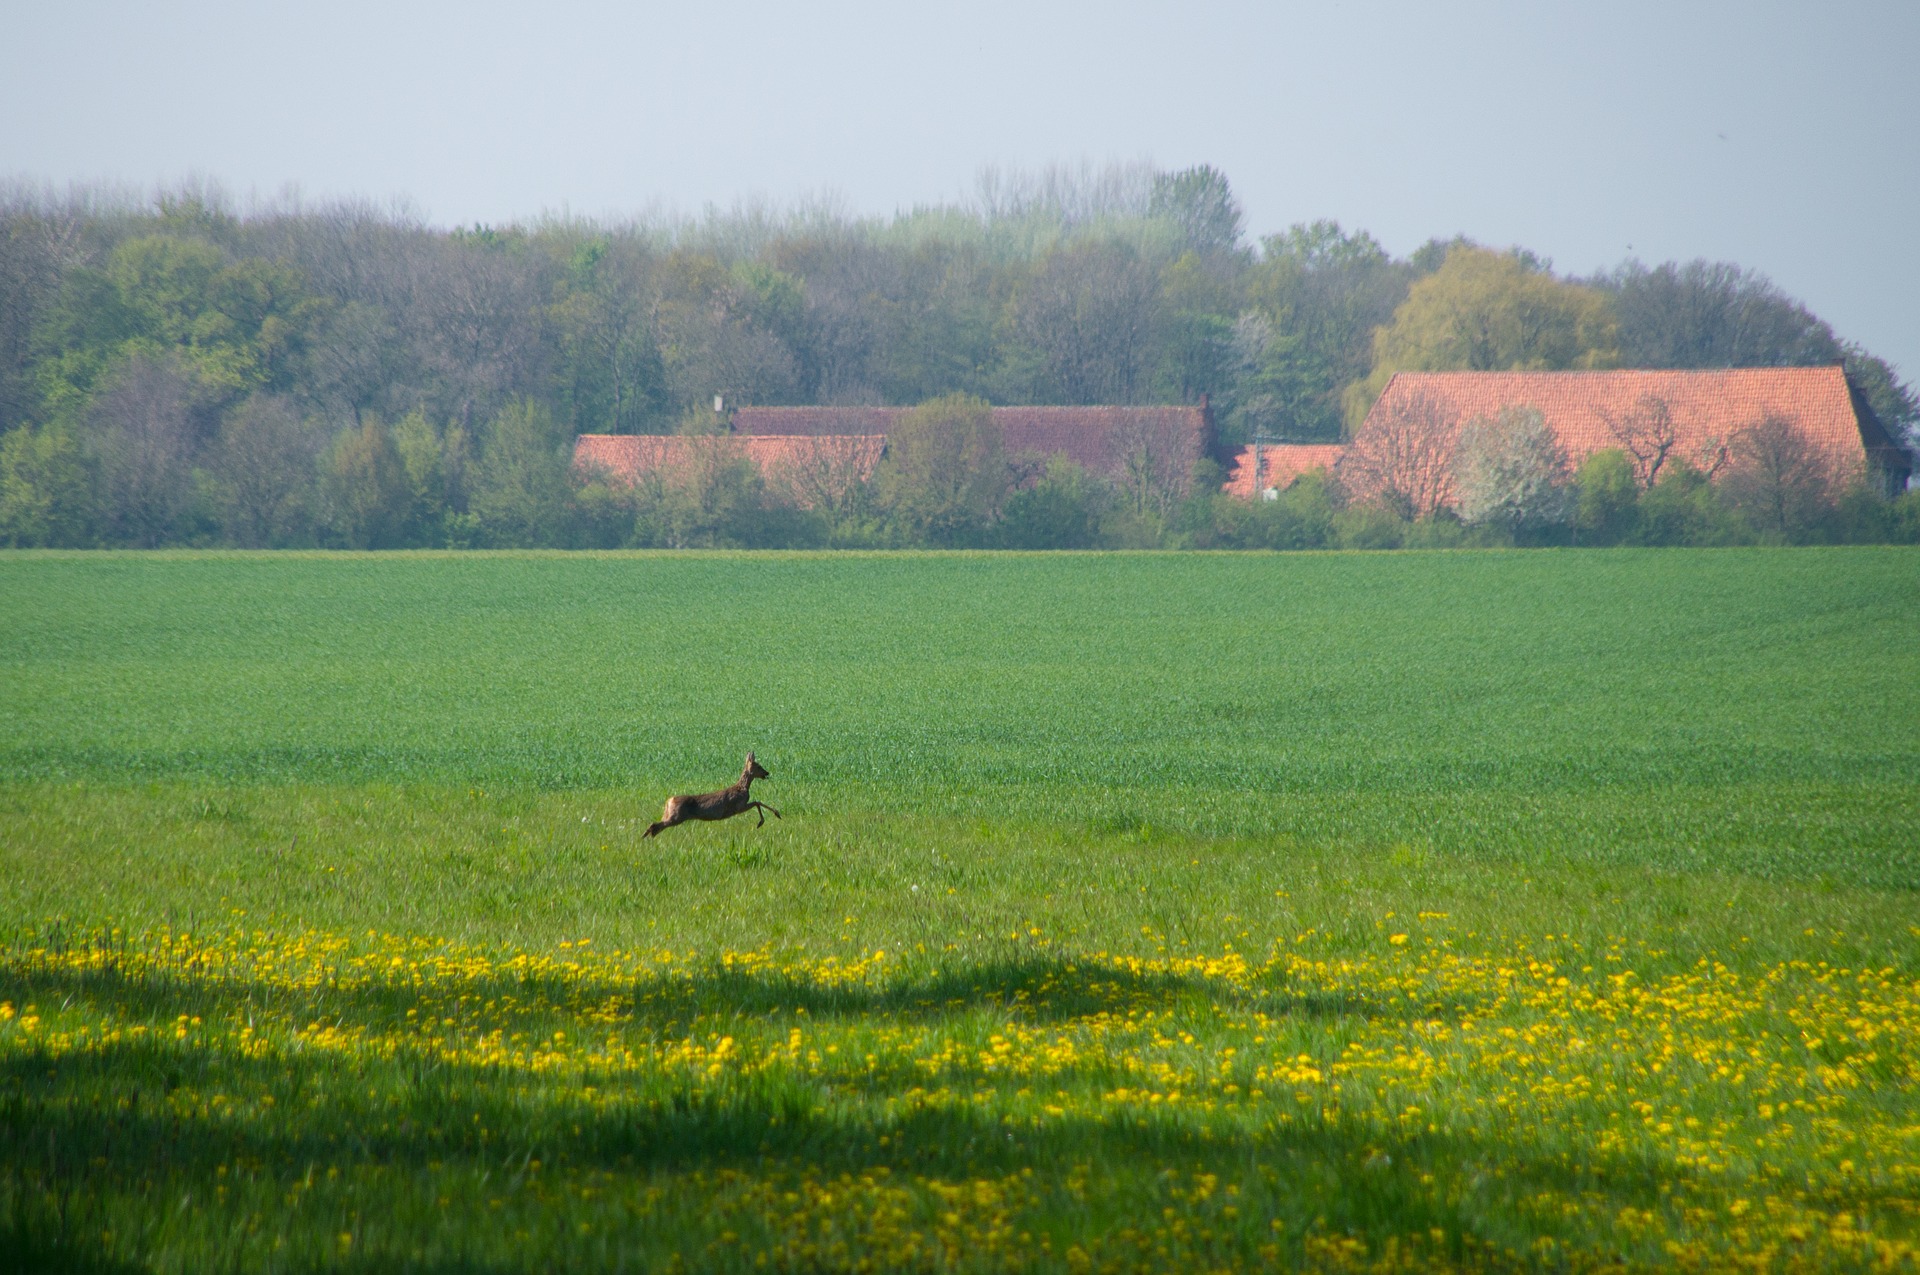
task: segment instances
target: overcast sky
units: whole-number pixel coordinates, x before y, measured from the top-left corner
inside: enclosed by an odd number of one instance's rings
[[[0,174],[36,182],[111,180],[146,187],[196,174],[248,195],[402,197],[436,223],[500,222],[554,210],[613,214],[831,196],[853,213],[880,213],[969,195],[980,168],[1149,159],[1165,169],[1210,162],[1228,173],[1256,235],[1324,216],[1373,232],[1394,253],[1458,232],[1495,246],[1523,245],[1580,274],[1623,260],[1717,258],[1760,269],[1836,327],[1920,380],[1920,1],[1804,3],[1165,3],[617,3],[595,0],[508,4],[345,0],[303,5],[177,0],[164,4],[0,0]]]

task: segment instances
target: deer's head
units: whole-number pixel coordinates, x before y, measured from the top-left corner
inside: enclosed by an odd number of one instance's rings
[[[753,753],[749,752],[746,756],[743,774],[746,778],[753,779],[770,777],[769,772],[757,762]]]

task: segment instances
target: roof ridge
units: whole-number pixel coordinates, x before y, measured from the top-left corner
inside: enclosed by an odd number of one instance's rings
[[[1395,371],[1388,382],[1402,376],[1481,377],[1500,376],[1539,377],[1556,376],[1594,377],[1655,374],[1693,377],[1707,374],[1828,373],[1845,373],[1844,363],[1831,361],[1817,364],[1677,368],[1546,369],[1473,370],[1469,369],[1406,369]]]

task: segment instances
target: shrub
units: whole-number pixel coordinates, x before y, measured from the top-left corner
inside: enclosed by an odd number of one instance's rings
[[[886,456],[875,478],[884,507],[905,539],[941,546],[973,544],[981,539],[1007,494],[1008,478],[1001,433],[985,400],[965,394],[953,394],[924,403],[902,417],[889,433]]]
[[[1574,524],[1578,533],[1591,544],[1617,544],[1631,536],[1639,517],[1640,489],[1631,459],[1623,449],[1609,448],[1592,453],[1581,465],[1574,478],[1575,498]]]
[[[546,408],[530,399],[513,403],[490,423],[484,438],[469,503],[487,543],[507,547],[557,546],[566,543],[568,515],[572,496],[571,441]]]
[[[1054,456],[1038,480],[1007,495],[993,537],[1001,547],[1020,549],[1086,549],[1098,542],[1102,512],[1107,502],[1107,492],[1081,467],[1063,456]]]
[[[1452,465],[1459,518],[1467,524],[1492,526],[1516,536],[1570,521],[1573,511],[1567,483],[1567,466],[1564,452],[1539,409],[1509,406],[1494,417],[1471,419],[1462,429]]]

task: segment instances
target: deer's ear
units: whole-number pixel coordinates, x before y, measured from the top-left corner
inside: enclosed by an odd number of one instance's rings
[[[749,766],[755,763],[755,754],[751,750],[746,756],[746,761]]]

